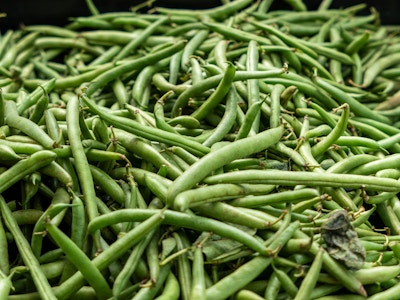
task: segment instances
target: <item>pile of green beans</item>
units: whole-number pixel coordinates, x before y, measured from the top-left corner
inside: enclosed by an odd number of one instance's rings
[[[274,0],[233,0],[218,7],[201,11],[156,7],[144,12],[134,9],[127,12],[99,13],[91,1],[86,0],[92,15],[73,19],[64,27],[49,25],[31,25],[4,32],[0,40],[0,299],[159,299],[208,300],[311,299],[327,300],[354,299],[400,299],[400,71],[400,28],[380,25],[379,13],[361,14],[367,8],[363,4],[340,9],[330,9],[331,0],[322,0],[318,9],[310,11],[301,0],[286,0],[293,10],[272,10]],[[350,269],[330,255],[320,231],[335,212],[345,209],[366,258],[359,270]]]

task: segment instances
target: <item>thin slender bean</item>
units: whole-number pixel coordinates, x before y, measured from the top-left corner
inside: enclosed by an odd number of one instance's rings
[[[210,184],[221,183],[261,183],[283,185],[294,186],[300,184],[305,184],[311,186],[342,187],[357,188],[363,187],[368,190],[387,191],[398,191],[400,188],[400,184],[396,180],[384,178],[378,178],[373,176],[369,176],[350,174],[332,174],[317,172],[319,173],[300,171],[287,171],[275,170],[271,171],[267,170],[254,170],[248,171],[234,171],[224,174],[210,176],[204,179],[204,183]]]
[[[315,258],[309,270],[301,284],[301,285],[295,298],[293,298],[299,300],[305,298],[312,293],[313,289],[314,289],[317,282],[322,265],[323,260],[322,259],[322,254],[324,250],[321,248],[315,257]]]
[[[79,101],[78,97],[71,97],[68,102],[67,107],[67,124],[68,136],[71,148],[73,158],[74,158],[78,177],[80,181],[89,220],[93,220],[98,214],[97,206],[95,200],[96,195],[93,184],[93,179],[80,137],[79,114]],[[101,247],[98,238],[94,233],[95,241],[97,240],[97,247]]]
[[[319,156],[321,154],[327,150],[334,143],[342,136],[347,128],[347,123],[349,118],[350,112],[350,110],[349,105],[345,104],[339,107],[343,109],[342,115],[336,125],[330,133],[323,139],[311,148],[312,155],[315,157]]]
[[[193,112],[191,116],[199,120],[204,118],[221,102],[230,89],[231,84],[234,79],[236,69],[232,63],[228,62],[225,72],[221,80],[216,89],[210,97],[194,112]]]

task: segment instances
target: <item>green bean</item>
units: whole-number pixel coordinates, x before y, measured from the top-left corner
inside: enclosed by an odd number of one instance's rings
[[[181,175],[182,173],[178,168],[169,162],[153,147],[145,141],[129,134],[121,130],[114,129],[116,136],[121,143],[125,148],[146,160],[147,160],[159,168],[163,165],[167,166],[167,171],[170,178],[174,179]]]
[[[13,273],[8,276],[8,278],[1,270],[0,272],[0,297],[4,298],[8,298],[12,287],[12,283],[11,278],[12,280]]]
[[[178,299],[180,295],[180,290],[179,283],[175,276],[172,272],[170,272],[167,277],[165,286],[163,291],[162,294],[155,298],[155,300],[178,300]]]
[[[8,244],[5,230],[3,225],[3,221],[1,221],[0,224],[0,247],[2,250],[0,254],[0,272],[5,275],[9,275],[9,261],[8,248]]]
[[[185,115],[181,115],[168,120],[168,124],[173,126],[178,125],[190,129],[196,129],[200,128],[201,123],[197,119],[190,116]]]
[[[95,192],[93,184],[93,179],[80,137],[79,112],[79,101],[78,97],[73,97],[68,101],[67,110],[68,136],[70,143],[71,147],[72,155],[75,161],[75,165],[80,182],[86,206],[88,216],[89,220],[93,220],[98,214],[97,207],[95,203]],[[99,247],[99,244],[96,245]]]
[[[139,300],[137,299],[144,300],[149,300],[154,299],[155,295],[157,294],[164,283],[169,273],[170,269],[170,264],[168,264],[161,267],[160,275],[157,279],[156,283],[152,286],[146,286],[144,287],[140,290],[138,292],[132,299]]]
[[[16,106],[14,102],[6,101],[4,104],[7,111],[7,115],[5,121],[9,126],[17,129],[22,131],[35,140],[47,149],[51,149],[56,147],[55,143],[37,124],[30,120],[26,118],[19,116],[17,112]]]
[[[74,39],[67,38],[47,37],[41,37],[35,40],[35,47],[42,48],[77,48],[88,52],[97,55],[103,54],[97,49],[92,47],[81,41]]]
[[[188,256],[185,250],[188,249],[184,244],[185,238],[184,234],[173,233],[172,235],[176,242],[176,246],[177,250],[180,254],[177,259],[178,275],[177,273],[181,292],[180,292],[182,299],[186,300],[190,299],[191,295],[192,283],[192,277],[190,276],[192,272],[191,270],[191,266],[189,261]]]
[[[370,37],[370,32],[368,31],[364,31],[361,35],[354,39],[353,40],[350,44],[348,44],[344,51],[348,54],[351,55],[359,51],[368,41]]]
[[[165,94],[158,100],[157,101],[154,106],[154,114],[156,125],[157,128],[177,134],[179,134],[170,124],[166,122],[164,114],[164,103],[167,98],[174,93],[172,92],[174,91],[170,91]]]
[[[149,97],[143,97],[143,90],[150,87],[151,77],[157,72],[163,68],[168,64],[170,59],[166,58],[152,65],[148,66],[141,70],[136,79],[133,86],[132,91],[133,100],[137,103],[144,109],[147,108],[148,104]]]
[[[264,102],[264,100],[259,100],[251,105],[246,113],[244,120],[240,127],[235,140],[239,140],[246,137],[250,136],[255,134],[251,134],[249,133],[253,133],[252,128],[257,120],[257,116],[260,116],[261,105],[262,106]]]
[[[254,207],[276,203],[291,202],[295,202],[295,203],[318,196],[317,191],[313,189],[309,189],[305,188],[306,189],[293,190],[276,193],[265,195],[256,196],[254,195],[238,198],[234,200],[229,202],[231,205],[243,207]]]
[[[183,148],[175,146],[171,146],[173,147],[170,147],[166,150],[170,151],[178,156],[182,159],[188,164],[190,165],[194,163],[199,159],[190,153],[183,149]]]
[[[172,183],[168,190],[167,203],[173,206],[176,197],[179,193],[193,187],[198,182],[205,178],[210,172],[234,160],[265,149],[269,146],[275,144],[281,137],[284,131],[283,127],[277,127],[279,128],[270,129],[251,137],[250,137],[236,141],[220,149],[214,151],[205,156],[194,164]],[[252,145],[252,147],[247,148],[248,145]]]
[[[55,86],[56,78],[55,80],[54,78],[47,81],[41,86],[36,88],[23,102],[19,103],[18,107],[17,108],[18,114],[22,114],[26,109],[36,104],[40,97],[45,93],[49,94]]]
[[[14,184],[23,178],[27,175],[51,163],[57,156],[52,152],[47,150],[43,150],[33,154],[29,157],[21,160],[11,167],[4,172],[0,174],[0,193],[2,193]]]
[[[61,77],[61,75],[56,71],[51,68],[47,65],[43,63],[36,59],[31,60],[31,61],[39,73],[43,74],[45,77],[46,78],[53,78],[60,79]]]
[[[192,284],[190,296],[190,299],[206,299],[205,296],[205,290],[206,292],[204,273],[205,273],[204,268],[203,256],[202,249],[202,245],[200,244],[198,245],[197,245],[194,251],[194,255],[192,269]]]
[[[15,153],[15,152],[10,146],[6,145],[0,145],[0,161],[3,163],[8,164],[12,163],[12,164],[21,160],[23,157]]]
[[[269,40],[256,34],[255,34],[238,29],[222,24],[218,23],[211,23],[206,21],[202,23],[213,31],[221,34],[225,37],[237,41],[242,41],[249,42],[253,40],[254,41],[262,45],[270,45],[270,44]]]
[[[63,215],[65,214],[60,213],[68,207],[68,204],[60,203],[59,204],[55,204],[47,209],[46,212],[44,212],[36,223],[34,229],[34,234],[32,235],[31,244],[32,251],[35,256],[39,259],[40,253],[41,251],[43,235],[39,234],[44,231],[44,220],[47,216],[54,217],[58,214]],[[59,223],[58,219],[57,222]],[[67,197],[69,197],[68,194]]]
[[[192,113],[192,117],[196,118],[196,119],[200,120],[206,117],[223,99],[228,92],[235,75],[235,68],[232,64],[228,62],[224,75],[221,80],[216,89],[213,93],[196,111]]]
[[[183,70],[187,70],[189,65],[189,62],[190,58],[204,41],[205,41],[208,36],[209,32],[207,29],[202,29],[197,31],[195,35],[189,40],[187,44],[184,48],[182,52],[181,61],[181,69]]]
[[[81,272],[84,277],[89,283],[96,291],[96,293],[100,299],[108,299],[112,294],[108,284],[105,279],[96,267],[92,263],[77,245],[71,240],[59,229],[51,223],[46,223],[46,230],[55,241],[64,251],[69,259],[77,268]]]
[[[218,202],[214,203],[205,203],[192,208],[203,215],[225,222],[246,226],[253,228],[262,229],[271,228],[271,223],[253,213],[253,214],[241,208],[232,206],[223,202]]]
[[[125,202],[124,201],[125,196],[123,191],[119,185],[105,172],[99,168],[96,167],[92,165],[89,165],[90,170],[95,184],[97,184],[106,194],[110,196],[116,201],[121,204]]]
[[[18,250],[25,264],[29,269],[33,280],[38,291],[40,295],[41,299],[57,299],[53,292],[47,279],[41,270],[39,263],[37,259],[32,252],[28,243],[11,214],[11,212],[6,203],[3,197],[1,195],[0,200],[0,205],[2,214],[5,224],[12,234],[14,238],[18,248]]]
[[[121,50],[114,59],[115,61],[120,60],[126,57],[129,53],[133,51],[151,35],[158,27],[167,21],[167,17],[162,17],[164,18],[160,18],[156,21],[147,27],[146,28],[137,38],[133,39],[121,49]]]
[[[67,188],[73,187],[74,182],[72,177],[70,173],[65,170],[61,165],[54,161],[52,162],[46,166],[42,167],[40,170],[43,174],[50,176],[51,176],[55,179],[57,179],[60,183],[64,184]]]
[[[397,154],[393,154],[382,159],[374,160],[372,161],[359,166],[351,171],[351,173],[356,174],[373,174],[380,170],[396,167],[397,160],[398,156]]]
[[[185,90],[178,98],[174,105],[172,111],[172,115],[175,116],[179,115],[179,111],[184,107],[192,96],[198,95],[218,85],[223,77],[223,74],[219,74],[208,78],[204,80],[200,83],[192,86],[192,87]],[[272,77],[282,74],[287,71],[285,67],[280,69],[276,68],[271,70],[265,71],[256,71],[252,72],[244,71],[238,71],[236,72],[233,80],[236,81],[247,79],[258,79]]]
[[[320,249],[315,258],[309,270],[301,284],[301,285],[295,298],[293,299],[303,299],[312,293],[313,289],[315,288],[322,265],[322,254],[324,250]]]
[[[277,276],[276,272],[273,271],[269,279],[266,290],[265,289],[264,298],[267,299],[276,299],[277,296],[281,287],[281,284]]]
[[[35,32],[39,32],[44,35],[51,36],[55,36],[69,38],[74,38],[76,37],[76,33],[68,29],[56,26],[46,25],[30,25],[24,27],[24,30],[29,31]]]
[[[338,140],[340,136],[342,136],[346,129],[348,120],[349,119],[350,111],[349,105],[345,104],[339,107],[343,109],[342,115],[336,125],[330,133],[323,139],[311,148],[312,155],[315,157],[319,156],[321,154],[327,150],[330,146]]]
[[[1,59],[0,62],[0,66],[4,68],[7,68],[11,66],[15,60],[18,52],[17,45],[13,43],[5,54]]]
[[[374,140],[369,138],[350,136],[341,136],[336,140],[335,144],[339,146],[356,147],[364,147],[373,150],[377,150],[382,149],[377,141]]]
[[[210,231],[222,236],[236,240],[258,252],[265,253],[265,249],[260,242],[248,234],[234,227],[219,221],[203,217],[167,210],[164,213],[164,219],[162,223],[189,228],[201,231]],[[148,210],[138,209],[133,210],[127,209],[116,211],[105,216],[100,216],[95,220],[91,221],[88,228],[89,232],[93,232],[110,224],[127,221],[132,221],[133,217],[139,221],[155,214],[158,211],[147,209]]]
[[[400,294],[400,285],[398,282],[397,284],[383,291],[377,293],[367,298],[373,300],[382,299],[394,300],[398,298]]]
[[[283,288],[287,293],[290,297],[294,298],[298,292],[298,288],[297,287],[292,280],[288,274],[286,274],[287,269],[283,270],[279,269],[274,266],[274,264],[273,263],[273,268],[274,272],[279,280]]]
[[[243,288],[246,284],[250,282],[254,279],[270,265],[271,258],[260,256],[254,258],[237,269],[232,273],[228,275],[206,290],[206,297],[212,299],[225,299],[236,292]]]
[[[373,176],[358,175],[352,174],[333,174],[298,171],[294,172],[290,171],[272,170],[274,171],[264,170],[254,170],[248,171],[234,171],[229,173],[210,176],[204,179],[204,183],[210,184],[221,183],[238,183],[239,181],[242,183],[261,183],[294,186],[300,184],[305,184],[311,186],[342,187],[355,188],[363,187],[367,190],[390,191],[396,192],[400,187],[396,180],[384,178],[377,178]]]
[[[7,30],[4,36],[2,37],[0,47],[0,59],[2,59],[5,51],[10,44],[9,43],[11,40],[13,36],[14,32],[13,30]]]
[[[253,186],[247,185],[215,185],[211,186],[206,186],[196,189],[188,190],[178,194],[174,202],[176,210],[184,211],[190,207],[204,203],[215,201],[225,200],[230,198],[234,198],[237,196],[250,195],[268,193],[274,188],[274,186],[254,185]],[[240,201],[240,199],[229,202],[232,204]]]

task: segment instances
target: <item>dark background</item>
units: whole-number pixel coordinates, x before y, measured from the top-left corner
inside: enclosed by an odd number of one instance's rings
[[[7,18],[0,18],[1,32],[10,29],[15,29],[22,24],[45,24],[64,25],[68,23],[68,17],[84,16],[89,14],[85,0],[0,0],[0,12],[7,12]],[[380,13],[382,24],[400,24],[400,0],[383,0],[379,1],[375,0],[366,1],[360,0],[334,0],[331,7],[337,8],[342,7],[347,7],[356,4],[365,3],[369,6],[375,7]],[[217,6],[221,3],[219,0],[156,0],[153,5],[157,6],[202,9]],[[130,7],[143,2],[143,0],[93,0],[100,12],[123,11],[127,11]],[[279,9],[290,8],[283,0],[275,0],[272,9]],[[309,9],[316,9],[321,0],[304,0]],[[363,13],[368,14],[368,9]]]

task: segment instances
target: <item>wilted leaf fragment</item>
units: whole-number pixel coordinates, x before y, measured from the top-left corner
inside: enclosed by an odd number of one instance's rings
[[[335,259],[343,263],[348,268],[354,270],[360,269],[362,267],[365,260],[366,253],[364,248],[358,239],[357,234],[345,210],[339,210],[331,215],[326,223],[322,227],[322,237],[325,242],[329,254]]]

